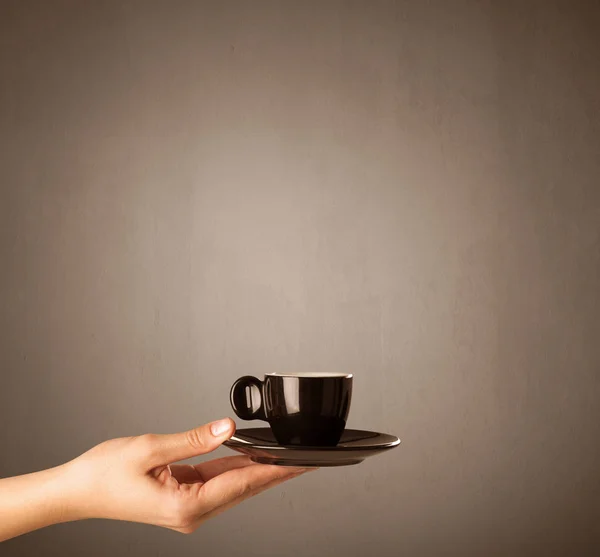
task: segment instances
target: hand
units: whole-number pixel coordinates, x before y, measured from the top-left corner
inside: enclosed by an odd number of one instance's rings
[[[204,521],[254,495],[302,473],[301,469],[254,464],[246,456],[232,456],[196,465],[171,465],[171,463],[213,451],[234,433],[234,422],[227,419],[182,433],[170,435],[145,435],[138,437],[112,440],[97,446],[71,463],[70,467],[74,482],[80,486],[77,506],[87,516],[148,523],[166,527],[185,533],[192,532]]]
[[[154,524],[184,533],[192,533],[203,522],[255,495],[303,473],[305,469],[272,466],[252,463],[246,456],[230,456],[192,466],[171,463],[208,453],[214,450],[233,434],[235,425],[232,420],[226,419],[182,433],[167,435],[148,434],[137,437],[115,439],[102,443],[70,462],[52,470],[0,481],[0,540],[53,523],[90,518],[102,518]],[[35,493],[41,499],[40,506],[31,505]],[[37,508],[39,516],[31,518],[32,508]]]

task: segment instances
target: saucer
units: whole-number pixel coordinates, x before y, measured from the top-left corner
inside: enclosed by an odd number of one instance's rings
[[[337,446],[330,447],[284,446],[277,443],[269,427],[239,429],[224,445],[236,451],[250,456],[252,461],[259,463],[286,466],[309,467],[323,467],[344,466],[358,464],[367,458],[399,446],[400,441],[397,437],[382,433],[350,429],[345,430]]]

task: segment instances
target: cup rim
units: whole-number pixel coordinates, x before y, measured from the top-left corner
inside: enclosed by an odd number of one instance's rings
[[[292,372],[288,373],[278,372],[272,372],[270,373],[265,373],[265,377],[286,377],[305,378],[309,379],[311,378],[320,379],[333,378],[338,379],[349,378],[353,378],[353,373],[319,372],[298,372],[294,373]]]

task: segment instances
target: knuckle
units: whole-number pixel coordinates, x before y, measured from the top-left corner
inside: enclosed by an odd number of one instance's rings
[[[206,448],[206,443],[205,438],[200,428],[196,428],[186,432],[186,438],[189,445],[193,448],[197,450],[202,450]]]
[[[239,486],[236,494],[236,498],[242,497],[245,496],[252,491],[252,487],[249,481],[242,481]]]
[[[195,517],[191,517],[187,516],[180,524],[177,529],[179,533],[187,535],[191,534],[197,530],[199,523]]]
[[[152,455],[155,449],[157,440],[156,435],[152,434],[143,434],[135,439],[135,444],[136,448],[142,455],[147,456]]]
[[[177,529],[178,532],[182,534],[187,535],[191,534],[195,531],[195,527],[190,526],[188,527],[182,527]]]

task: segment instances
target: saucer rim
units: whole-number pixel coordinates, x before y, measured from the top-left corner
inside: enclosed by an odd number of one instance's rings
[[[378,436],[383,435],[393,438],[391,441],[374,445],[369,445],[360,447],[352,446],[319,446],[297,445],[281,445],[277,443],[269,445],[262,444],[257,444],[235,438],[238,432],[242,433],[249,430],[266,430],[270,431],[270,427],[241,428],[236,430],[230,439],[226,440],[223,445],[233,447],[246,447],[250,446],[254,449],[285,451],[293,450],[298,451],[342,452],[362,450],[366,451],[371,450],[381,450],[395,447],[401,444],[401,439],[394,435],[381,432],[350,428],[346,428],[345,431],[362,433],[375,434]]]

